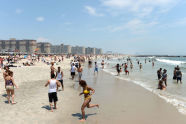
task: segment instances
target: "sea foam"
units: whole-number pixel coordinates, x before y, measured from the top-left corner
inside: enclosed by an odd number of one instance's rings
[[[156,59],[157,61],[166,63],[174,65],[177,65],[186,64],[186,62],[184,61],[177,61],[173,60],[161,59]]]

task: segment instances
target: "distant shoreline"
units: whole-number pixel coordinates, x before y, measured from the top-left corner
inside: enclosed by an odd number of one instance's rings
[[[186,57],[186,55],[183,56],[179,55],[132,55],[135,57]]]

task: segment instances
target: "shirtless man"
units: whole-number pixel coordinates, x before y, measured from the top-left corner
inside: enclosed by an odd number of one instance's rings
[[[51,68],[51,75],[54,74],[55,76],[55,72],[56,70],[54,66],[54,63],[52,61],[51,65],[50,70]]]
[[[102,69],[104,69],[104,60],[102,60],[101,65],[102,65]]]

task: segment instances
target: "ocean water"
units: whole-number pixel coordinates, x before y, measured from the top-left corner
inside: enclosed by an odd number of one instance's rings
[[[123,80],[131,81],[136,84],[157,95],[161,98],[165,100],[167,102],[173,105],[177,108],[180,113],[186,114],[186,57],[147,57],[149,58],[141,57],[131,57],[131,59],[133,63],[133,69],[130,69],[130,62],[128,65],[128,69],[130,73],[129,76],[124,74],[126,73],[122,69],[122,74],[121,72],[120,76],[116,76],[117,74],[115,66],[118,62],[121,66],[122,63],[127,63],[127,62],[126,58],[119,59],[117,58],[113,58],[109,60],[105,60],[106,65],[105,66],[104,71],[111,74],[112,75]],[[168,77],[167,82],[167,86],[166,90],[162,91],[161,91],[157,89],[158,85],[157,71],[159,68],[166,69],[167,71]],[[182,84],[177,84],[176,80],[173,80],[173,73],[174,69],[177,65],[179,66],[182,72]],[[137,61],[138,59],[143,66],[141,70],[140,69],[138,63],[137,65]],[[152,63],[148,61],[153,59],[155,64],[153,68]],[[146,58],[146,62],[145,64],[145,60]]]

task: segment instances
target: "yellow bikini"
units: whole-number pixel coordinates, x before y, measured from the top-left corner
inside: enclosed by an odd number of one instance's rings
[[[84,90],[83,93],[85,94],[89,94],[91,92],[87,90]]]
[[[87,94],[90,94],[90,91],[86,90],[85,90],[82,92],[86,95],[88,95],[88,96],[85,97],[85,100],[90,99],[92,97],[89,95]]]

